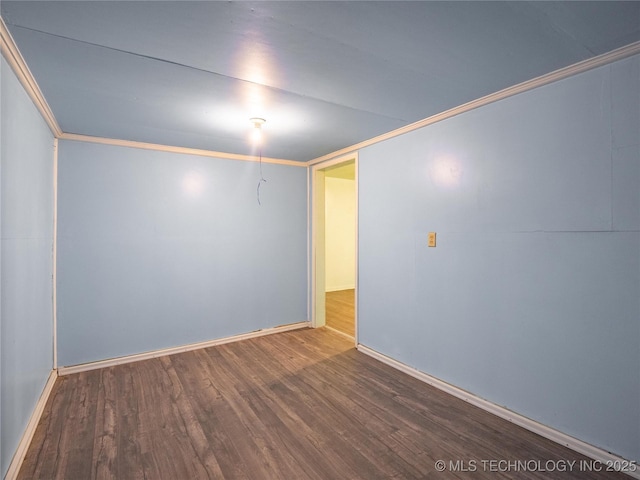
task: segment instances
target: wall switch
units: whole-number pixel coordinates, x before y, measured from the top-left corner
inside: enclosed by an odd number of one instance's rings
[[[436,232],[429,232],[428,235],[428,247],[436,247]]]

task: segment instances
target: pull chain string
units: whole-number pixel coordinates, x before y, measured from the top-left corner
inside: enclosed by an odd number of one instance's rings
[[[259,152],[259,156],[260,176],[260,180],[258,181],[257,188],[257,201],[259,205],[261,205],[260,194],[260,187],[262,183],[263,182],[267,183],[267,181],[264,177],[262,167],[262,148],[260,145]]]

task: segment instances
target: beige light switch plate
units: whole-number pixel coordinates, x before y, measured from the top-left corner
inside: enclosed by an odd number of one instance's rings
[[[428,247],[436,247],[436,232],[429,232],[428,235]]]

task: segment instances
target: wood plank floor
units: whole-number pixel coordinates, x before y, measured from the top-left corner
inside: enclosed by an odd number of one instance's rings
[[[349,340],[327,329],[304,329],[58,378],[19,475],[19,479],[119,479],[187,480],[198,479],[285,479],[289,480],[503,478],[534,479],[629,479],[624,474],[578,472],[579,462],[589,460],[565,448],[463,402],[356,351]],[[491,471],[491,464],[482,461],[527,461],[528,471]],[[568,461],[576,461],[573,472],[539,471]],[[436,471],[436,460],[445,460],[445,472]],[[475,472],[463,472],[475,463]]]
[[[354,318],[355,312],[354,306],[355,300],[355,289],[348,289],[330,292],[326,292],[325,301],[325,316],[326,326],[332,328],[355,338],[355,322]]]

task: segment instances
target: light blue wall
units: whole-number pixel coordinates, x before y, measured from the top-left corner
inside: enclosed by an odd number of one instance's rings
[[[640,460],[640,63],[637,56],[484,107],[362,150],[359,157],[359,339],[362,344],[500,405],[629,459]],[[437,248],[427,248],[427,232],[437,231]]]
[[[1,301],[1,472],[4,476],[29,419],[40,396],[53,365],[52,276],[53,213],[53,137],[44,121],[3,57],[0,69],[2,78],[1,85],[1,176]]]
[[[306,168],[266,164],[262,165],[267,182],[260,185],[261,205],[257,202],[258,163],[201,157],[77,142],[61,141],[59,150],[58,253],[58,343],[59,365],[71,365],[225,337],[265,328],[307,320],[307,213]]]

